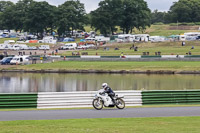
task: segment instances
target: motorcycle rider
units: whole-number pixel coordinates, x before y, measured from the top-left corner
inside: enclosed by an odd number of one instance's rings
[[[109,87],[107,83],[104,83],[103,82],[102,87],[104,90],[105,91],[101,94],[107,93],[108,95],[112,100],[115,105],[115,101],[113,97],[115,96],[115,94],[111,88]]]

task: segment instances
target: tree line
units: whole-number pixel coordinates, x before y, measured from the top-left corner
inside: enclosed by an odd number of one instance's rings
[[[104,0],[99,3],[99,7],[95,10],[87,14],[85,10],[84,4],[77,0],[69,0],[61,5],[57,6],[50,5],[49,3],[44,1],[40,2],[32,0],[19,0],[16,4],[9,1],[0,1],[0,29],[5,29],[9,30],[13,29],[17,31],[29,32],[38,35],[42,35],[44,31],[51,33],[55,30],[59,36],[64,36],[68,35],[75,30],[84,30],[84,25],[89,25],[96,30],[99,30],[101,34],[106,35],[114,34],[119,27],[124,33],[133,33],[135,28],[141,31],[143,31],[152,24],[160,22],[165,23],[188,22],[200,22],[200,0],[181,0],[173,3],[168,12],[160,12],[156,10],[152,12],[148,7],[147,3],[143,0]]]
[[[168,12],[160,12],[157,10],[153,11],[151,14],[151,22],[152,24],[160,22],[167,24],[170,23],[175,23],[179,22],[184,23],[196,23],[200,22],[200,0],[179,0],[178,2],[174,2],[172,6],[170,8]]]

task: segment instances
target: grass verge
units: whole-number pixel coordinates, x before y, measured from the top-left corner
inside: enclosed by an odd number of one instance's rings
[[[162,70],[180,71],[184,70],[185,71],[199,71],[200,69],[200,62],[184,61],[178,61],[180,62],[174,61],[164,61],[140,62],[114,62],[98,61],[94,62],[86,61],[63,61],[59,62],[52,63],[46,64],[35,64],[23,66],[19,66],[18,69],[31,70],[33,69],[38,70],[44,69],[45,70],[51,69],[52,70],[139,70],[143,71],[150,70],[157,70],[155,71]]]
[[[36,133],[41,133],[45,132],[52,133],[64,132],[69,133],[120,133],[133,133],[131,132],[140,133],[186,133],[190,132],[195,133],[199,133],[200,131],[200,117],[172,117],[166,118],[160,117],[162,118],[121,118],[99,119],[81,119],[59,120],[42,120],[34,121],[36,120],[30,121],[14,121],[0,122],[0,126],[1,130],[0,132],[15,132],[26,133],[28,132],[33,133],[38,132]]]

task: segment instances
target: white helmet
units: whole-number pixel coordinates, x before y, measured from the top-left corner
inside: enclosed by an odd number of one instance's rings
[[[103,83],[102,86],[103,90],[104,89],[108,87],[108,84],[107,83]]]

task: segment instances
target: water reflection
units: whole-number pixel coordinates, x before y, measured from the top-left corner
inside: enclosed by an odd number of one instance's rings
[[[148,90],[183,90],[196,89],[200,89],[200,85],[199,78],[200,80],[200,75],[146,75],[124,74],[41,74],[19,73],[0,73],[0,93],[18,93],[41,92],[61,92],[84,91],[94,91],[100,89],[102,82],[106,82],[115,90],[139,90],[143,89]]]

